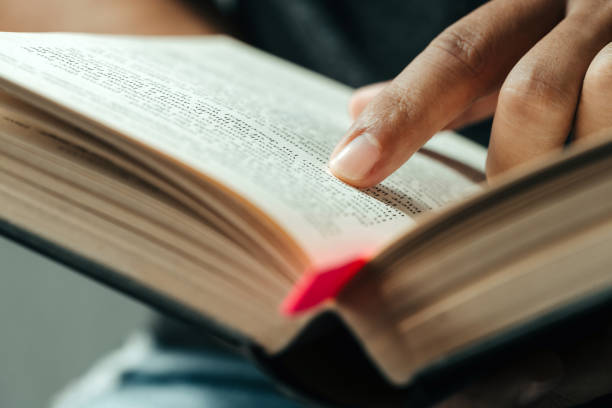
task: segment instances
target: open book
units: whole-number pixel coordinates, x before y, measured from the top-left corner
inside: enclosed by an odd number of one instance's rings
[[[330,174],[326,165],[331,150],[350,124],[346,109],[351,89],[225,37],[197,38],[148,38],[50,34],[2,34],[0,43],[0,228],[6,235],[134,295],[168,302],[257,345],[268,357],[285,352],[322,313],[331,312],[344,321],[378,371],[393,386],[409,385],[423,371],[500,339],[510,339],[529,332],[536,322],[557,320],[605,301],[612,286],[612,142],[608,137],[558,155],[543,164],[518,171],[491,187],[483,183],[484,150],[450,131],[438,134],[393,175],[378,186],[363,191],[344,184]]]

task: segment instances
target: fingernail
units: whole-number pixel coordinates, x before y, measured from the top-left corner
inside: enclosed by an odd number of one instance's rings
[[[381,144],[372,135],[365,133],[355,138],[348,144],[336,155],[332,159],[329,164],[330,170],[338,177],[350,181],[359,181],[367,175],[379,159],[381,152]]]

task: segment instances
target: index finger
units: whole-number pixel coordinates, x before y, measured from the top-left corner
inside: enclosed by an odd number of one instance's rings
[[[443,32],[419,55],[377,96],[366,107],[333,152],[330,163],[330,169],[337,177],[360,188],[377,184],[399,167],[434,134],[456,117],[473,101],[497,88],[520,57],[561,20],[564,14],[565,0],[493,0],[457,22]]]

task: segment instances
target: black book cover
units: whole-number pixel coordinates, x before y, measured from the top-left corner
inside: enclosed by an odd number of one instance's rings
[[[0,234],[97,281],[139,300],[168,316],[181,320],[250,358],[277,382],[280,388],[297,398],[316,406],[379,407],[396,407],[400,406],[421,407],[430,406],[501,365],[529,351],[543,348],[555,351],[570,347],[576,342],[607,327],[612,309],[612,291],[605,291],[564,308],[559,309],[528,324],[489,339],[433,364],[414,377],[409,384],[398,386],[389,383],[369,358],[351,331],[335,313],[328,311],[320,314],[283,350],[275,355],[268,355],[259,346],[240,334],[225,327],[186,307],[179,302],[164,296],[135,281],[12,224],[0,218]]]

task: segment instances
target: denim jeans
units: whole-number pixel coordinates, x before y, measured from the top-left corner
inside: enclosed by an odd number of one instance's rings
[[[154,331],[149,330],[133,334],[121,348],[99,362],[85,375],[70,385],[53,400],[51,408],[192,408],[251,407],[290,408],[303,406],[280,393],[266,376],[242,356],[211,343],[201,343],[196,346],[166,346],[158,341]]]

